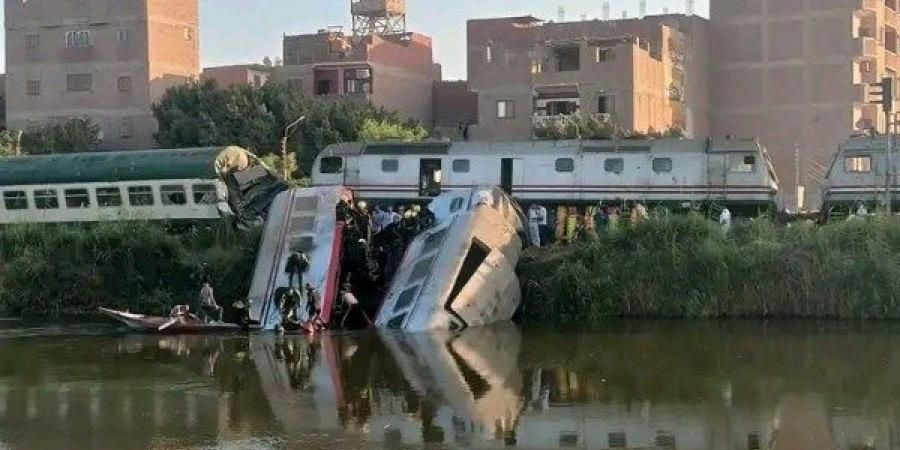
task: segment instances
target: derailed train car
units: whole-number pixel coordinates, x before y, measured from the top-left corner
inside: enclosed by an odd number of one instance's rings
[[[766,149],[756,140],[723,140],[655,139],[651,140],[584,141],[463,142],[435,141],[420,143],[347,143],[328,147],[318,157],[313,168],[313,185],[345,185],[367,199],[390,201],[431,198],[449,190],[485,185],[498,186],[522,203],[538,202],[552,204],[595,204],[599,202],[641,201],[648,203],[713,203],[737,210],[771,210],[779,207],[778,181]]]
[[[857,136],[849,139],[840,145],[832,160],[822,192],[823,203],[821,209],[822,214],[826,220],[840,219],[856,213],[861,206],[870,211],[885,205],[890,197],[893,212],[900,208],[900,187],[897,182],[897,170],[900,165],[900,153],[891,155],[889,151],[890,136]]]

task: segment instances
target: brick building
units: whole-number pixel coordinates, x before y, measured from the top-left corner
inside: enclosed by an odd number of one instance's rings
[[[758,136],[767,144],[778,172],[787,203],[794,207],[798,206],[795,184],[805,186],[805,204],[815,208],[820,202],[820,185],[838,145],[852,134],[872,128],[884,133],[884,114],[877,105],[868,104],[866,93],[885,76],[896,77],[900,68],[898,33],[900,26],[898,0],[715,0],[711,4],[713,123],[714,135]]]
[[[275,77],[278,81],[287,82],[309,95],[326,95],[371,102],[376,106],[398,112],[402,117],[415,119],[426,125],[432,124],[433,104],[433,86],[439,75],[433,60],[432,42],[429,37],[416,33],[353,36],[336,29],[329,29],[313,34],[291,35],[284,37],[283,52],[284,65],[276,68]]]
[[[680,128],[693,137],[708,134],[708,25],[705,19],[694,16],[663,15],[636,19],[552,23],[528,16],[492,19],[471,20],[468,24],[468,79],[471,89],[477,93],[479,124],[473,130],[474,137],[480,139],[512,139],[531,138],[534,127],[550,121],[567,121],[572,114],[593,115],[629,130],[644,132]]]
[[[7,121],[10,128],[23,128],[52,118],[69,117],[88,117],[101,125],[104,137],[102,148],[133,149],[154,147],[157,125],[151,111],[152,104],[169,87],[199,76],[198,15],[198,0],[89,0],[43,1],[5,0],[7,79]]]
[[[203,80],[215,80],[220,87],[227,87],[235,85],[251,85],[259,87],[265,84],[271,79],[275,68],[269,65],[255,64],[244,64],[240,65],[229,65],[204,68],[200,78]]]

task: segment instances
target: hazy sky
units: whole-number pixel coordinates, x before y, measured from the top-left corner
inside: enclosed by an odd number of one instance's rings
[[[350,28],[349,0],[200,0],[201,14],[201,57],[204,66],[261,61],[264,56],[280,56],[282,34],[308,33],[330,25],[343,25]],[[435,60],[443,65],[445,78],[465,78],[465,25],[467,19],[496,16],[532,14],[542,18],[555,20],[559,6],[564,6],[567,20],[578,20],[585,14],[588,18],[601,17],[603,0],[408,0],[409,10],[408,29],[430,35],[434,40]],[[686,0],[647,0],[648,14],[661,13],[666,6],[673,12],[684,12]],[[639,0],[610,0],[612,18],[621,17],[624,10],[628,10],[630,16],[636,16],[639,8]],[[695,0],[697,13],[708,17],[708,0]]]

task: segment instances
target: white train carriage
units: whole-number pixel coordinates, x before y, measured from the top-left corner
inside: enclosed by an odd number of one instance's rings
[[[720,142],[704,140],[659,139],[642,141],[538,141],[497,143],[475,142],[375,143],[347,143],[328,147],[318,157],[313,168],[313,185],[345,185],[367,199],[390,200],[425,199],[453,189],[470,188],[480,185],[498,185],[522,202],[595,202],[641,201],[653,203],[672,202],[714,202],[732,207],[771,208],[777,206],[778,182],[766,149],[757,142],[729,140]]]
[[[851,138],[840,146],[833,159],[823,186],[822,197],[823,201],[821,212],[828,219],[840,218],[856,212],[860,205],[865,205],[871,211],[885,204],[889,191],[894,212],[900,207],[900,186],[897,181],[898,166],[900,166],[900,151],[889,157],[887,150],[891,139],[887,136],[863,136]]]
[[[226,186],[216,177],[215,160],[224,147],[188,149],[69,154],[8,158],[0,159],[0,224],[90,222],[128,220],[219,220],[222,212],[228,211]]]

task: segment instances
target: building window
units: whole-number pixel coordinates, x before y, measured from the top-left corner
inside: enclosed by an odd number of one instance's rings
[[[86,189],[71,189],[64,191],[65,203],[67,208],[90,208],[90,195]]]
[[[253,84],[255,87],[259,87],[262,86],[263,82],[262,81],[262,76],[258,74],[254,74],[253,77]]]
[[[466,159],[457,159],[452,161],[452,169],[454,173],[470,173],[470,160]]]
[[[131,118],[123,118],[120,122],[120,138],[129,138],[133,136],[133,122]]]
[[[27,80],[26,89],[27,95],[32,96],[39,96],[41,93],[41,80]]]
[[[574,172],[574,159],[570,158],[558,158],[555,162],[555,168],[556,172],[565,173],[569,173]]]
[[[40,36],[37,34],[28,34],[25,36],[26,50],[37,50],[40,45]]]
[[[117,29],[116,32],[116,41],[121,45],[127,45],[131,43],[131,29]]]
[[[492,45],[486,45],[484,49],[484,59],[486,63],[493,63],[494,60],[493,51]]]
[[[66,33],[65,40],[66,48],[71,49],[81,49],[93,47],[93,40],[91,31],[85,30],[79,30],[77,31],[70,31]]]
[[[92,74],[88,73],[89,74],[67,74],[67,92],[80,92],[91,91],[93,87],[93,79]]]
[[[153,189],[149,186],[135,186],[128,188],[128,192],[129,202],[131,206],[136,206],[140,207],[145,206],[151,206],[154,204]]]
[[[747,434],[747,450],[761,450],[761,446],[760,437],[758,434]]]
[[[652,168],[653,172],[658,173],[668,173],[672,171],[673,167],[673,162],[671,158],[654,158],[652,161]]]
[[[59,203],[58,196],[56,190],[46,189],[48,190],[34,190],[34,201],[37,209],[59,209]]]
[[[576,71],[580,70],[580,47],[563,47],[554,49],[554,54],[556,61],[556,70],[559,72],[572,71]]]
[[[601,47],[597,47],[596,50],[595,59],[597,63],[601,63],[609,61],[614,59],[614,53],[613,49],[609,48]]]
[[[350,94],[354,94],[371,93],[371,85],[368,80],[348,79],[346,82],[346,92]]]
[[[121,92],[128,92],[132,90],[132,76],[119,76],[117,83],[118,90]]]
[[[173,206],[185,205],[187,201],[186,191],[183,185],[165,185],[160,187],[160,192],[161,200],[163,205],[175,205]]]
[[[25,191],[11,191],[3,193],[4,205],[7,210],[22,210],[28,208],[28,204],[27,195]]]
[[[871,156],[853,156],[851,157],[846,157],[844,161],[845,172],[850,173],[870,173],[872,169],[872,163]]]
[[[497,100],[497,119],[511,119],[515,117],[515,104],[514,100]]]
[[[399,171],[399,160],[395,159],[383,159],[381,163],[382,172],[393,173]]]
[[[122,197],[120,189],[116,187],[112,188],[97,188],[96,192],[98,205],[100,208],[119,207],[122,205]]]
[[[597,112],[600,114],[612,114],[613,110],[613,97],[609,95],[601,95],[598,97]]]
[[[303,79],[301,78],[292,78],[288,80],[288,85],[292,90],[297,91],[302,91],[303,83]]]
[[[605,172],[609,172],[619,174],[624,171],[624,162],[623,158],[609,158],[604,161],[604,168]]]
[[[192,28],[188,27],[184,28],[184,40],[189,41],[193,40],[193,35],[194,33]]]
[[[622,449],[627,448],[627,438],[626,433],[622,432],[614,432],[612,433],[608,433],[608,439],[609,445],[607,446],[611,449]]]

